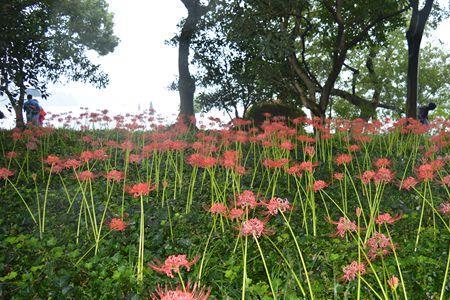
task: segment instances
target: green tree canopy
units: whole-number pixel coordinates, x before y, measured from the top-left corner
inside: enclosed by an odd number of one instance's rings
[[[227,62],[231,66],[237,61],[245,61],[244,68],[236,68],[236,72],[230,74],[235,78],[245,75],[248,79],[255,78],[251,83],[276,93],[278,98],[292,99],[311,110],[315,116],[324,117],[331,96],[349,54],[368,43],[382,43],[388,40],[389,33],[405,25],[405,13],[409,8],[408,1],[337,1],[321,0],[315,1],[293,0],[271,0],[267,1],[247,0],[220,0],[215,9],[206,15],[204,30],[198,35],[196,51],[199,65],[207,70],[202,74],[210,82],[215,82],[210,78],[216,76],[216,82],[221,82],[225,72],[217,72],[217,70],[231,70],[224,67]]]
[[[101,71],[99,65],[92,62],[88,55],[90,51],[94,51],[100,55],[105,55],[113,51],[118,44],[118,39],[113,32],[113,15],[109,12],[106,0],[5,0],[0,5],[0,73],[1,77],[0,92],[7,95],[16,114],[16,122],[18,126],[23,125],[22,109],[26,88],[31,87],[40,90],[44,97],[48,96],[47,91],[48,82],[56,82],[62,79],[87,82],[103,88],[108,82],[107,74]]]

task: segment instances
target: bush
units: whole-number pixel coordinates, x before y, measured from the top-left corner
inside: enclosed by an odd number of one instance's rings
[[[287,119],[293,119],[299,117],[305,116],[304,112],[298,107],[291,104],[284,103],[278,102],[261,102],[263,103],[258,103],[251,106],[247,112],[245,116],[246,119],[253,120],[256,125],[262,124],[266,118],[266,114],[270,114],[270,117],[283,117]]]

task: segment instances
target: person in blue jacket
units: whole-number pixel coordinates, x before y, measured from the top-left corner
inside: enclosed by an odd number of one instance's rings
[[[30,95],[27,95],[27,100],[24,104],[23,108],[26,114],[27,122],[32,124],[36,126],[40,126],[39,118],[41,109],[39,102]]]

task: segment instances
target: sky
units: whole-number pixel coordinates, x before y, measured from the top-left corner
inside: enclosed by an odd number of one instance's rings
[[[97,109],[108,109],[114,113],[136,112],[140,109],[148,108],[151,101],[158,114],[166,115],[177,114],[179,103],[178,93],[167,89],[170,83],[174,81],[178,72],[177,67],[177,48],[165,45],[164,41],[170,39],[177,31],[177,23],[188,14],[180,0],[166,0],[162,1],[146,0],[109,0],[110,10],[114,13],[115,33],[120,39],[120,43],[114,52],[104,57],[93,56],[94,61],[100,63],[103,70],[109,74],[110,84],[104,89],[96,89],[88,84],[78,83],[69,83],[50,85],[49,89],[50,97],[41,103],[46,110],[54,113],[71,111],[79,112],[79,107],[88,107],[91,112]],[[448,49],[450,49],[450,19],[446,19],[431,38],[435,41],[441,40]]]

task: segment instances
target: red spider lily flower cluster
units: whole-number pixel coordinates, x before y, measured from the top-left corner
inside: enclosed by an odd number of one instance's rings
[[[228,209],[227,206],[221,203],[213,203],[209,209],[208,208],[208,212],[212,213],[213,214],[221,215],[222,216],[226,216],[227,214]]]
[[[83,171],[77,175],[78,179],[81,181],[86,181],[95,179],[95,174],[93,172],[86,170],[87,171]]]
[[[263,165],[268,168],[281,168],[288,164],[289,163],[289,159],[285,158],[283,158],[276,160],[266,159],[264,160]]]
[[[148,183],[137,183],[129,188],[128,191],[134,198],[137,198],[141,196],[147,196],[150,192],[151,191],[155,189],[155,186],[152,186]]]
[[[228,215],[231,220],[240,219],[244,214],[244,210],[239,208],[232,208],[229,213]]]
[[[433,180],[435,175],[433,166],[430,164],[423,164],[419,166],[417,170],[417,178],[423,181],[429,181]]]
[[[389,287],[393,290],[396,290],[399,284],[399,280],[396,276],[392,276],[388,281],[388,283]]]
[[[442,203],[439,207],[438,210],[441,214],[446,215],[450,215],[450,202],[444,202],[446,203]]]
[[[382,167],[378,169],[373,179],[376,184],[384,183],[388,183],[392,181],[394,178],[394,173],[389,169]]]
[[[321,180],[318,180],[313,183],[313,188],[314,192],[318,192],[318,191],[322,190],[328,186],[328,185],[325,181]]]
[[[364,171],[360,178],[362,183],[366,185],[370,183],[372,181],[376,174],[376,172],[371,170],[368,170]]]
[[[375,232],[373,236],[367,240],[366,246],[369,248],[368,254],[367,254],[370,259],[374,260],[379,257],[380,258],[385,256],[389,254],[391,249],[393,248],[393,245],[389,238],[385,236],[385,235],[381,233]]]
[[[330,219],[327,220],[332,224],[336,225],[336,233],[330,235],[333,237],[337,237],[338,236],[342,238],[345,237],[346,232],[356,232],[358,228],[358,227],[354,221],[350,221],[350,220],[344,217],[340,217],[338,222],[337,220],[337,222]]]
[[[400,188],[401,189],[407,190],[409,191],[410,189],[415,187],[418,183],[418,181],[413,177],[408,177],[401,183]]]
[[[5,156],[6,158],[10,159],[14,159],[18,157],[18,154],[14,151],[9,151],[11,152],[7,152]]]
[[[124,176],[123,172],[115,170],[112,170],[105,175],[106,179],[112,181],[117,182],[121,181],[124,177]]]
[[[127,224],[122,220],[118,218],[112,218],[110,222],[109,221],[109,226],[110,230],[115,231],[119,231],[121,232],[125,230],[127,226]]]
[[[56,165],[61,163],[61,159],[57,156],[53,155],[50,155],[43,161],[47,164],[52,165]]]
[[[0,171],[0,178],[3,179],[8,179],[6,178],[10,177],[14,175],[14,172],[6,168],[1,168]]]
[[[265,208],[266,208],[268,212],[267,213],[273,216],[277,215],[279,211],[284,213],[284,212],[291,209],[291,207],[288,200],[276,197],[274,197],[267,202],[263,204]]]
[[[195,167],[202,168],[210,168],[216,165],[217,163],[217,159],[213,157],[209,156],[205,156],[201,154],[197,153],[193,154],[187,158],[187,163]]]
[[[441,181],[441,184],[444,186],[450,187],[450,175],[446,175],[448,176],[443,177]]]
[[[333,178],[339,181],[342,181],[344,179],[345,175],[344,173],[334,173],[333,176]]]
[[[175,290],[171,290],[166,287],[164,288],[158,286],[155,292],[150,296],[152,300],[208,300],[211,290],[204,288],[199,288],[196,284],[191,288],[189,282],[184,291],[181,287],[177,287]]]
[[[244,208],[248,207],[250,208],[254,208],[259,205],[258,204],[256,198],[256,197],[253,192],[254,191],[248,190],[244,190],[237,198],[236,205],[242,207],[240,208]]]
[[[266,228],[266,226],[267,220],[260,220],[257,218],[253,218],[243,222],[241,227],[240,232],[242,236],[251,236],[255,238],[259,238],[263,235],[268,235],[273,234],[273,230]]]
[[[349,164],[352,160],[352,156],[348,154],[339,154],[341,155],[337,156],[335,160],[337,165]]]
[[[388,167],[393,163],[387,158],[379,158],[374,164],[375,167],[378,168],[384,168]]]
[[[353,261],[348,265],[343,268],[344,273],[341,279],[346,282],[353,281],[356,277],[358,275],[362,276],[366,273],[365,264],[363,263],[358,263],[357,261]]]
[[[403,215],[399,214],[394,217],[392,217],[389,213],[385,213],[380,215],[376,218],[375,223],[378,225],[387,224],[391,225],[402,218],[402,216]]]
[[[179,273],[181,267],[185,267],[187,271],[190,271],[190,267],[196,263],[199,259],[199,256],[196,256],[192,261],[188,261],[186,254],[181,254],[177,255],[172,255],[166,258],[163,264],[156,260],[155,261],[158,265],[148,263],[148,266],[152,269],[158,272],[166,275],[171,278],[174,278],[173,271]]]
[[[81,162],[75,159],[69,159],[64,162],[64,167],[67,169],[74,169],[74,170],[80,167],[81,166]]]

